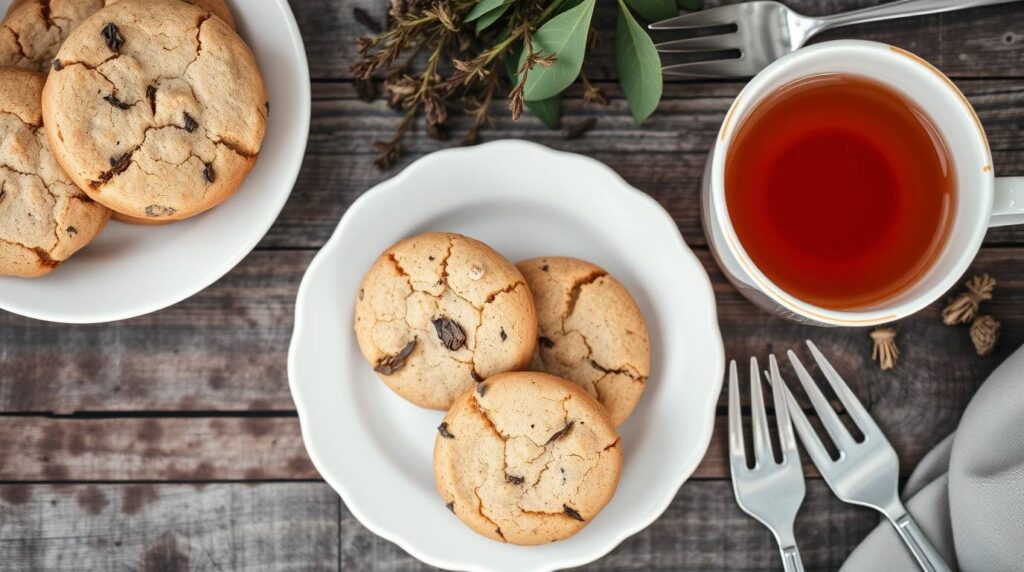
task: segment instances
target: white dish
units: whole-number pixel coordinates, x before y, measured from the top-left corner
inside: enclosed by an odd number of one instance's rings
[[[710,281],[698,260],[685,245],[673,220],[653,199],[631,187],[609,168],[594,160],[519,141],[502,141],[474,147],[448,150],[429,155],[361,196],[348,210],[329,242],[313,260],[300,286],[288,366],[290,386],[299,413],[305,445],[317,469],[364,525],[426,563],[444,568],[527,572],[572,567],[597,559],[659,517],[703,457],[709,442],[725,365]],[[472,532],[446,509],[435,489],[432,466],[433,443],[443,412],[420,409],[392,393],[375,375],[358,350],[351,325],[359,281],[379,253],[399,239],[430,230],[454,231],[483,240],[514,261],[541,255],[568,255],[590,260],[606,268],[632,292],[648,320],[652,341],[652,375],[638,407],[621,429],[625,466],[616,496],[592,523],[572,539],[543,546],[519,547],[494,542]]]
[[[303,42],[287,0],[228,1],[241,36],[249,43],[264,76],[271,108],[261,153],[253,170],[235,195],[219,207],[189,220],[158,227],[135,226],[112,221],[98,238],[46,277],[32,280],[0,276],[0,308],[32,318],[67,323],[97,323],[135,317],[170,306],[198,292],[226,274],[251,251],[270,228],[290,194],[301,166],[308,135],[311,101],[309,75]],[[9,2],[1,1],[0,13]]]

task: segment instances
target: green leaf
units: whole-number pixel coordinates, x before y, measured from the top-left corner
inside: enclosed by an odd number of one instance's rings
[[[480,0],[470,11],[463,20],[465,22],[471,22],[500,7],[509,5],[513,0]]]
[[[656,22],[677,16],[678,14],[677,0],[626,0],[626,3],[644,19],[648,22]]]
[[[542,100],[530,101],[525,101],[525,106],[545,124],[550,129],[557,129],[560,123],[562,107],[562,95],[558,94],[550,98]]]
[[[630,106],[634,119],[638,124],[644,121],[656,108],[662,95],[662,84],[661,63],[651,38],[633,17],[623,0],[619,0],[620,7],[615,42],[616,68],[620,84]]]
[[[528,74],[524,90],[524,98],[529,101],[548,99],[560,93],[578,78],[582,66],[590,24],[596,0],[585,0],[577,6],[553,18],[541,26],[532,36],[532,46],[535,54],[545,56],[556,55],[557,61],[551,66],[534,66]],[[526,49],[519,59],[521,67],[526,57]]]
[[[677,7],[684,10],[693,11],[701,10],[704,8],[704,4],[703,0],[676,0]]]
[[[508,10],[511,5],[511,2],[507,2],[496,8],[486,13],[476,21],[475,33],[478,35],[495,22]]]

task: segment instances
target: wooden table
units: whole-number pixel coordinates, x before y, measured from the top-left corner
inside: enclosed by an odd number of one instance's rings
[[[407,157],[398,168],[382,174],[372,165],[371,141],[388,138],[396,118],[383,102],[361,103],[349,81],[354,37],[365,32],[351,17],[356,4],[380,18],[385,0],[293,0],[313,75],[313,119],[306,158],[290,202],[260,246],[226,277],[191,299],[151,315],[107,325],[65,327],[0,312],[0,569],[178,570],[297,569],[402,570],[425,568],[402,550],[366,531],[315,472],[304,451],[284,369],[296,291],[306,266],[354,198],[414,159],[443,146],[418,131],[406,143]],[[483,138],[523,138],[599,158],[670,211],[713,280],[727,355],[738,358],[782,350],[811,336],[827,349],[898,450],[904,476],[931,447],[952,430],[979,383],[1024,337],[1024,228],[993,230],[971,271],[992,273],[1000,283],[986,310],[1003,322],[1002,338],[995,356],[976,357],[965,329],[942,326],[938,304],[898,324],[901,359],[895,371],[883,373],[870,361],[870,342],[865,329],[816,329],[775,318],[754,308],[725,281],[707,251],[699,222],[698,176],[724,113],[741,82],[669,82],[660,108],[646,126],[636,127],[614,82],[612,59],[604,56],[587,70],[613,98],[607,109],[583,104],[578,90],[567,98],[565,127],[596,116],[598,125],[582,139],[569,141],[529,116],[514,124],[496,102],[497,127]],[[913,50],[951,75],[974,104],[989,135],[998,174],[1024,176],[1024,3],[862,27],[829,36],[875,39]],[[590,568],[612,570],[778,570],[780,563],[770,533],[736,508],[728,476],[722,400],[713,441],[704,462],[657,523],[628,540]],[[878,520],[873,512],[839,503],[810,468],[807,497],[796,525],[807,569],[834,570]],[[876,4],[874,0],[790,0],[790,4],[811,14]],[[614,27],[614,10],[599,6],[598,26],[607,47]]]

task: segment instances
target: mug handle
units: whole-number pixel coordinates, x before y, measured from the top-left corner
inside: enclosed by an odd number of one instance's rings
[[[995,177],[993,210],[989,226],[995,227],[1019,224],[1024,224],[1024,177]]]

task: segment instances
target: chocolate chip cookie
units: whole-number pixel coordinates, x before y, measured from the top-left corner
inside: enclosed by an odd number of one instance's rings
[[[265,131],[267,104],[264,84],[252,53],[227,23],[206,10],[174,0],[121,0],[94,13],[71,33],[57,54],[43,93],[43,111],[47,135],[54,153],[72,180],[95,200],[129,217],[163,220],[178,220],[198,214],[224,201],[236,190],[257,159]]]
[[[529,289],[516,267],[488,246],[471,238],[449,233],[427,233],[401,241],[384,252],[371,267],[363,280],[356,303],[354,328],[361,351],[382,380],[395,392],[419,406],[445,410],[460,395],[487,377],[526,366],[535,350],[537,321]]]
[[[88,17],[114,0],[17,0],[9,6],[6,17],[0,27],[0,65],[30,69],[45,72],[50,70],[58,50],[71,32]],[[234,20],[224,0],[182,0],[214,14],[234,29]]]
[[[92,200],[72,183],[51,154],[43,131],[40,99],[45,78],[37,72],[0,67],[0,275],[31,277],[47,274],[98,235],[108,220],[110,211]]]
[[[582,387],[602,404],[615,424],[620,425],[631,413],[642,395],[650,370],[650,347],[648,330],[643,315],[629,292],[602,268],[579,259],[560,257],[529,259],[518,264],[533,294],[539,322],[538,345],[529,369],[547,372],[567,379]]]
[[[623,460],[619,437],[601,406],[578,386],[546,373],[514,372],[495,376],[458,398],[439,427],[434,450],[435,481],[444,503],[455,515],[476,532],[495,540],[524,545],[536,545],[569,538],[591,522],[611,499],[619,481]]]

